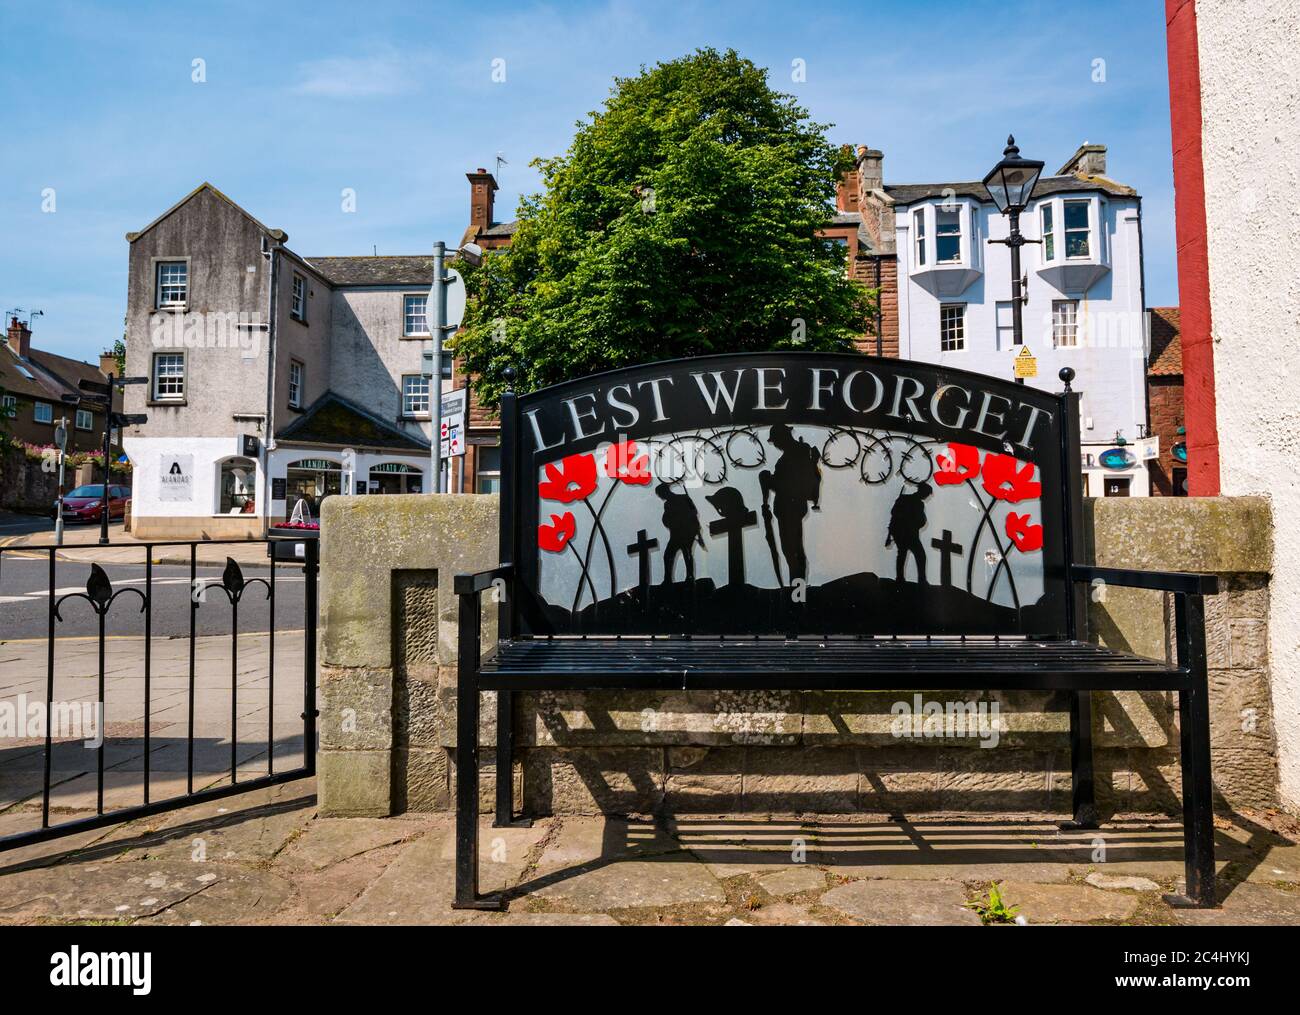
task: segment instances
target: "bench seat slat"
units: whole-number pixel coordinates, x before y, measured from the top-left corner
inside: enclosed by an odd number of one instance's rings
[[[481,684],[484,689],[575,689],[604,687],[707,688],[761,684],[770,688],[821,689],[966,688],[976,686],[1003,689],[1020,687],[1131,690],[1179,689],[1186,686],[1187,673],[1174,665],[1080,641],[940,641],[922,639],[753,641],[588,638],[584,639],[530,639],[502,642],[495,653],[482,662]]]

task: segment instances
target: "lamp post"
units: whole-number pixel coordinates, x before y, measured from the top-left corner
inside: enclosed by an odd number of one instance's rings
[[[1013,342],[1017,346],[1023,345],[1022,305],[1024,300],[1020,260],[1020,247],[1026,243],[1042,241],[1024,239],[1019,230],[1019,215],[1027,207],[1045,162],[1022,158],[1013,136],[1009,136],[1002,160],[986,175],[983,182],[999,211],[1009,218],[1009,239],[988,241],[1007,245],[1011,249]],[[1023,383],[1023,378],[1018,378],[1018,383]]]

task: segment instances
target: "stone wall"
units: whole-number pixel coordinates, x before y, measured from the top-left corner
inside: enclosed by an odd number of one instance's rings
[[[58,494],[58,471],[47,472],[43,469],[41,460],[29,458],[23,449],[0,443],[0,509],[7,510],[44,513],[52,510]],[[69,479],[73,470],[67,469]]]
[[[994,749],[980,747],[980,737],[896,739],[890,707],[914,693],[672,692],[539,693],[518,695],[516,797],[530,814],[655,812],[1068,811],[1070,778],[1066,699],[1053,693],[1004,693],[975,688],[968,694],[925,694],[924,701],[996,701],[1002,725]],[[447,809],[453,798],[456,603],[450,576],[496,563],[497,498],[474,496],[328,499],[322,519],[320,794],[325,814],[352,815]],[[1087,516],[1097,564],[1207,571],[1225,576],[1225,591],[1207,602],[1216,800],[1225,808],[1269,805],[1276,799],[1276,770],[1269,690],[1266,626],[1271,537],[1268,505],[1260,499],[1091,500]],[[1134,693],[1094,695],[1099,797],[1112,810],[1176,810],[1179,788],[1176,694]],[[1101,587],[1091,590],[1093,632],[1105,643],[1158,657],[1171,653],[1172,612],[1162,593]],[[482,711],[483,744],[494,738],[495,700],[487,693]],[[485,806],[493,784],[483,780]]]

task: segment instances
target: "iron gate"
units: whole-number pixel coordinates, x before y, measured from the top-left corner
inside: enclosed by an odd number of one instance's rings
[[[0,757],[0,815],[32,814],[39,794],[39,826],[0,836],[2,851],[315,775],[316,735],[316,651],[319,545],[315,539],[296,541],[301,557],[287,556],[285,539],[142,543],[143,560],[106,562],[114,577],[97,561],[80,559],[82,546],[0,546]],[[301,760],[277,771],[277,755],[293,757],[297,736],[276,725],[276,655],[292,657],[296,638],[302,638],[289,706],[301,694]],[[202,573],[221,567],[199,563],[199,548],[265,546],[268,560],[252,577],[229,555],[218,579]],[[44,638],[16,639],[13,630],[43,601]],[[45,675],[42,698],[29,700],[24,688],[40,681],[32,673],[42,641]],[[67,674],[69,652],[88,642],[94,649],[82,661],[89,673]],[[188,623],[163,609],[178,605],[168,588],[187,589]],[[139,708],[139,721],[110,723],[110,709]],[[44,573],[46,588],[23,593],[21,586],[37,578],[17,562]],[[108,648],[120,639],[128,641],[126,659],[109,662]],[[266,727],[255,731],[248,716],[259,708],[264,694]],[[227,724],[224,698],[225,642],[229,643],[229,707]],[[293,593],[285,611],[286,584],[302,583],[300,618]],[[92,810],[93,814],[51,823],[51,812]],[[69,694],[87,679],[94,681],[92,700]],[[251,667],[247,648],[241,670],[241,639],[254,639]],[[93,750],[95,757],[76,765],[77,749]],[[59,634],[78,623],[89,632],[83,636]],[[140,801],[114,807],[111,800],[138,795]],[[85,738],[86,721],[93,714],[93,738]],[[158,664],[159,645],[167,650],[166,666]],[[106,803],[106,772],[111,778],[109,807]],[[67,551],[78,551],[75,559],[59,559]],[[59,587],[72,573],[77,584]],[[142,677],[141,687],[123,686]],[[264,653],[257,639],[265,631]]]

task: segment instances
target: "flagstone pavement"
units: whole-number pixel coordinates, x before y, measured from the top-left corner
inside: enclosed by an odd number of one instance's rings
[[[0,854],[0,923],[462,925],[793,924],[982,924],[969,902],[983,898],[994,881],[1026,924],[1300,924],[1300,852],[1293,822],[1284,815],[1254,814],[1220,822],[1218,833],[1221,907],[1210,912],[1173,908],[1164,895],[1177,888],[1182,872],[1180,827],[1164,817],[1122,816],[1095,832],[1062,832],[1049,819],[930,816],[888,820],[733,815],[668,818],[551,817],[527,828],[480,828],[482,890],[504,892],[507,908],[501,913],[452,910],[453,841],[450,815],[409,815],[378,819],[317,817],[313,781],[306,779]],[[0,836],[30,819],[21,804],[0,814]]]

